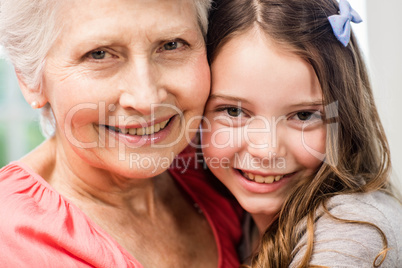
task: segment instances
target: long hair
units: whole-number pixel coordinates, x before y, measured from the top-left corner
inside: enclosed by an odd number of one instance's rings
[[[253,258],[253,267],[288,267],[292,260],[292,251],[295,247],[301,234],[296,225],[307,219],[307,249],[299,267],[307,267],[313,251],[314,223],[315,214],[321,205],[328,214],[325,205],[325,201],[338,194],[362,193],[381,190],[391,193],[392,189],[389,179],[389,173],[391,168],[389,147],[374,101],[372,90],[364,62],[355,38],[352,32],[350,43],[345,47],[337,40],[327,17],[338,13],[339,7],[335,0],[217,0],[210,16],[210,26],[207,38],[208,60],[212,63],[221,49],[231,38],[257,26],[281,47],[299,56],[312,65],[322,88],[327,128],[326,157],[316,174],[311,178],[306,178],[301,181],[286,200],[276,220],[266,231],[261,240],[259,251]],[[387,240],[383,232],[376,226],[367,222],[337,220],[359,224],[367,224],[378,230],[383,239],[384,248],[377,257],[382,263],[387,251]]]

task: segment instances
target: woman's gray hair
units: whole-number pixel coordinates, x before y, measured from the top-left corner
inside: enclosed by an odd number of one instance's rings
[[[211,8],[211,5],[213,0],[195,0],[195,4],[198,18],[198,21],[203,34],[205,39],[208,29],[208,15]]]
[[[40,88],[43,68],[45,64],[46,55],[53,44],[57,36],[56,18],[58,10],[57,5],[58,0],[0,0],[0,44],[3,48],[7,58],[11,61],[21,78],[28,87],[33,89]]]
[[[63,27],[62,21],[57,20],[63,0],[0,0],[0,44],[3,48],[7,59],[13,64],[20,77],[28,88],[41,90],[42,77],[47,55],[49,51]],[[212,0],[194,0],[198,22],[205,39],[208,27],[208,14],[211,7]],[[42,122],[48,122],[41,127],[46,136],[53,135],[45,129],[51,129],[48,123],[53,122],[50,105],[47,104],[42,110]],[[49,124],[54,125],[54,123]]]

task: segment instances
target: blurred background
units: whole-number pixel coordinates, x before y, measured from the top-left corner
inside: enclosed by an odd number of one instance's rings
[[[402,0],[388,0],[384,1],[372,0],[349,0],[352,6],[363,18],[364,23],[352,26],[364,53],[373,84],[376,101],[389,141],[392,155],[393,167],[393,179],[402,191],[402,117],[402,29],[402,17],[400,13],[402,9]],[[20,92],[14,71],[11,65],[0,58],[0,168],[11,161],[16,160],[34,148],[44,140],[39,127],[39,112],[33,110],[25,101]],[[3,53],[0,46],[0,55]]]

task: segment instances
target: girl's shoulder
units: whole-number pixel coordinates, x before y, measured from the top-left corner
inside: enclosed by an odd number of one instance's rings
[[[402,206],[399,201],[385,193],[378,191],[372,193],[339,195],[331,198],[326,202],[326,207],[331,215],[327,214],[322,206],[318,209],[315,216],[314,231],[314,251],[311,260],[311,264],[328,266],[333,267],[371,267],[377,256],[384,248],[384,241],[381,232],[385,235],[389,249],[383,267],[397,267],[402,261],[402,229],[400,224],[402,221]],[[306,221],[301,223],[301,231],[302,235],[297,246],[294,251],[295,257],[292,264],[297,264],[298,260],[304,256],[307,242],[306,225]]]
[[[341,217],[349,216],[351,220],[361,220],[363,219],[370,222],[378,222],[380,224],[398,222],[402,216],[402,205],[400,201],[386,193],[381,191],[376,191],[369,193],[361,193],[337,195],[329,199],[326,206],[329,211],[336,216]],[[322,211],[318,210],[318,215],[322,215]]]

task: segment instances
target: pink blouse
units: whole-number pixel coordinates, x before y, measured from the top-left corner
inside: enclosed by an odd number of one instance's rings
[[[144,267],[109,235],[92,221],[79,209],[59,194],[41,177],[24,164],[20,162],[13,162],[0,170],[0,263],[2,267]],[[193,164],[185,172],[179,168],[169,170],[181,189],[198,205],[209,222],[214,234],[219,253],[219,267],[239,267],[239,262],[236,247],[241,237],[241,212],[235,203],[224,198],[213,189],[208,183],[205,174],[200,170],[195,169],[194,160],[191,155],[187,155]]]

